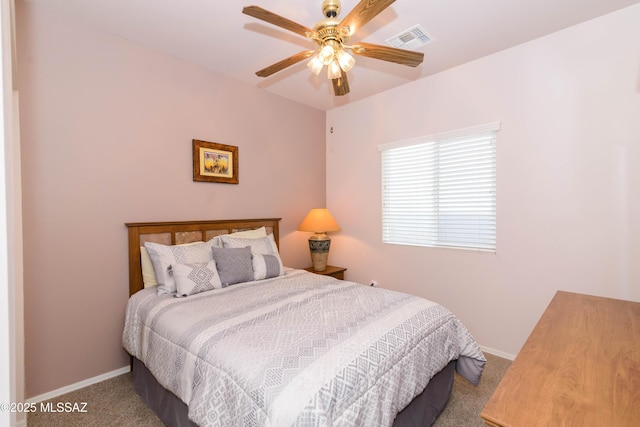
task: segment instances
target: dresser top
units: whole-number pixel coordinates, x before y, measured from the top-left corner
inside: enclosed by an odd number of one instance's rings
[[[558,291],[552,300],[481,414],[488,425],[520,427],[525,426],[640,426],[640,303]]]

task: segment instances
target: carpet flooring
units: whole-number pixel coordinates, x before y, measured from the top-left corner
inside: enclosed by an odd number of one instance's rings
[[[42,403],[51,408],[58,408],[60,403],[62,409],[74,409],[73,403],[78,404],[75,409],[83,409],[81,403],[86,403],[85,412],[37,412],[28,414],[27,423],[28,427],[108,427],[112,426],[135,427],[160,427],[164,424],[144,405],[133,389],[131,372],[81,389]],[[479,386],[473,386],[456,374],[451,397],[443,412],[433,427],[463,427],[484,426],[479,414],[510,365],[511,361],[486,353],[487,361]]]

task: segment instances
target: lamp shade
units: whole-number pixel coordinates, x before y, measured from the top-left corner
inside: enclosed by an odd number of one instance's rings
[[[341,230],[334,218],[326,208],[314,208],[307,214],[298,228],[299,231],[309,231],[319,233],[333,232]]]

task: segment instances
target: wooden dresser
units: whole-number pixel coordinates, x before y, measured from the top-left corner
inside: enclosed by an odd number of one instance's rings
[[[640,427],[640,303],[591,296],[560,291],[556,294],[480,415],[487,425],[509,427],[562,426],[587,426]]]

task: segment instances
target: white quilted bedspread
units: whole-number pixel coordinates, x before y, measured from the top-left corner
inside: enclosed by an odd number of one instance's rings
[[[438,304],[418,297],[379,288],[374,288],[292,269],[279,278],[235,285],[183,298],[157,295],[154,289],[145,289],[131,296],[127,308],[123,342],[126,350],[144,363],[162,385],[189,405],[189,417],[200,426],[390,426],[398,412],[423,390],[432,376],[453,359],[468,358],[474,372],[460,372],[472,382],[477,382],[486,359],[469,332],[451,312]]]

